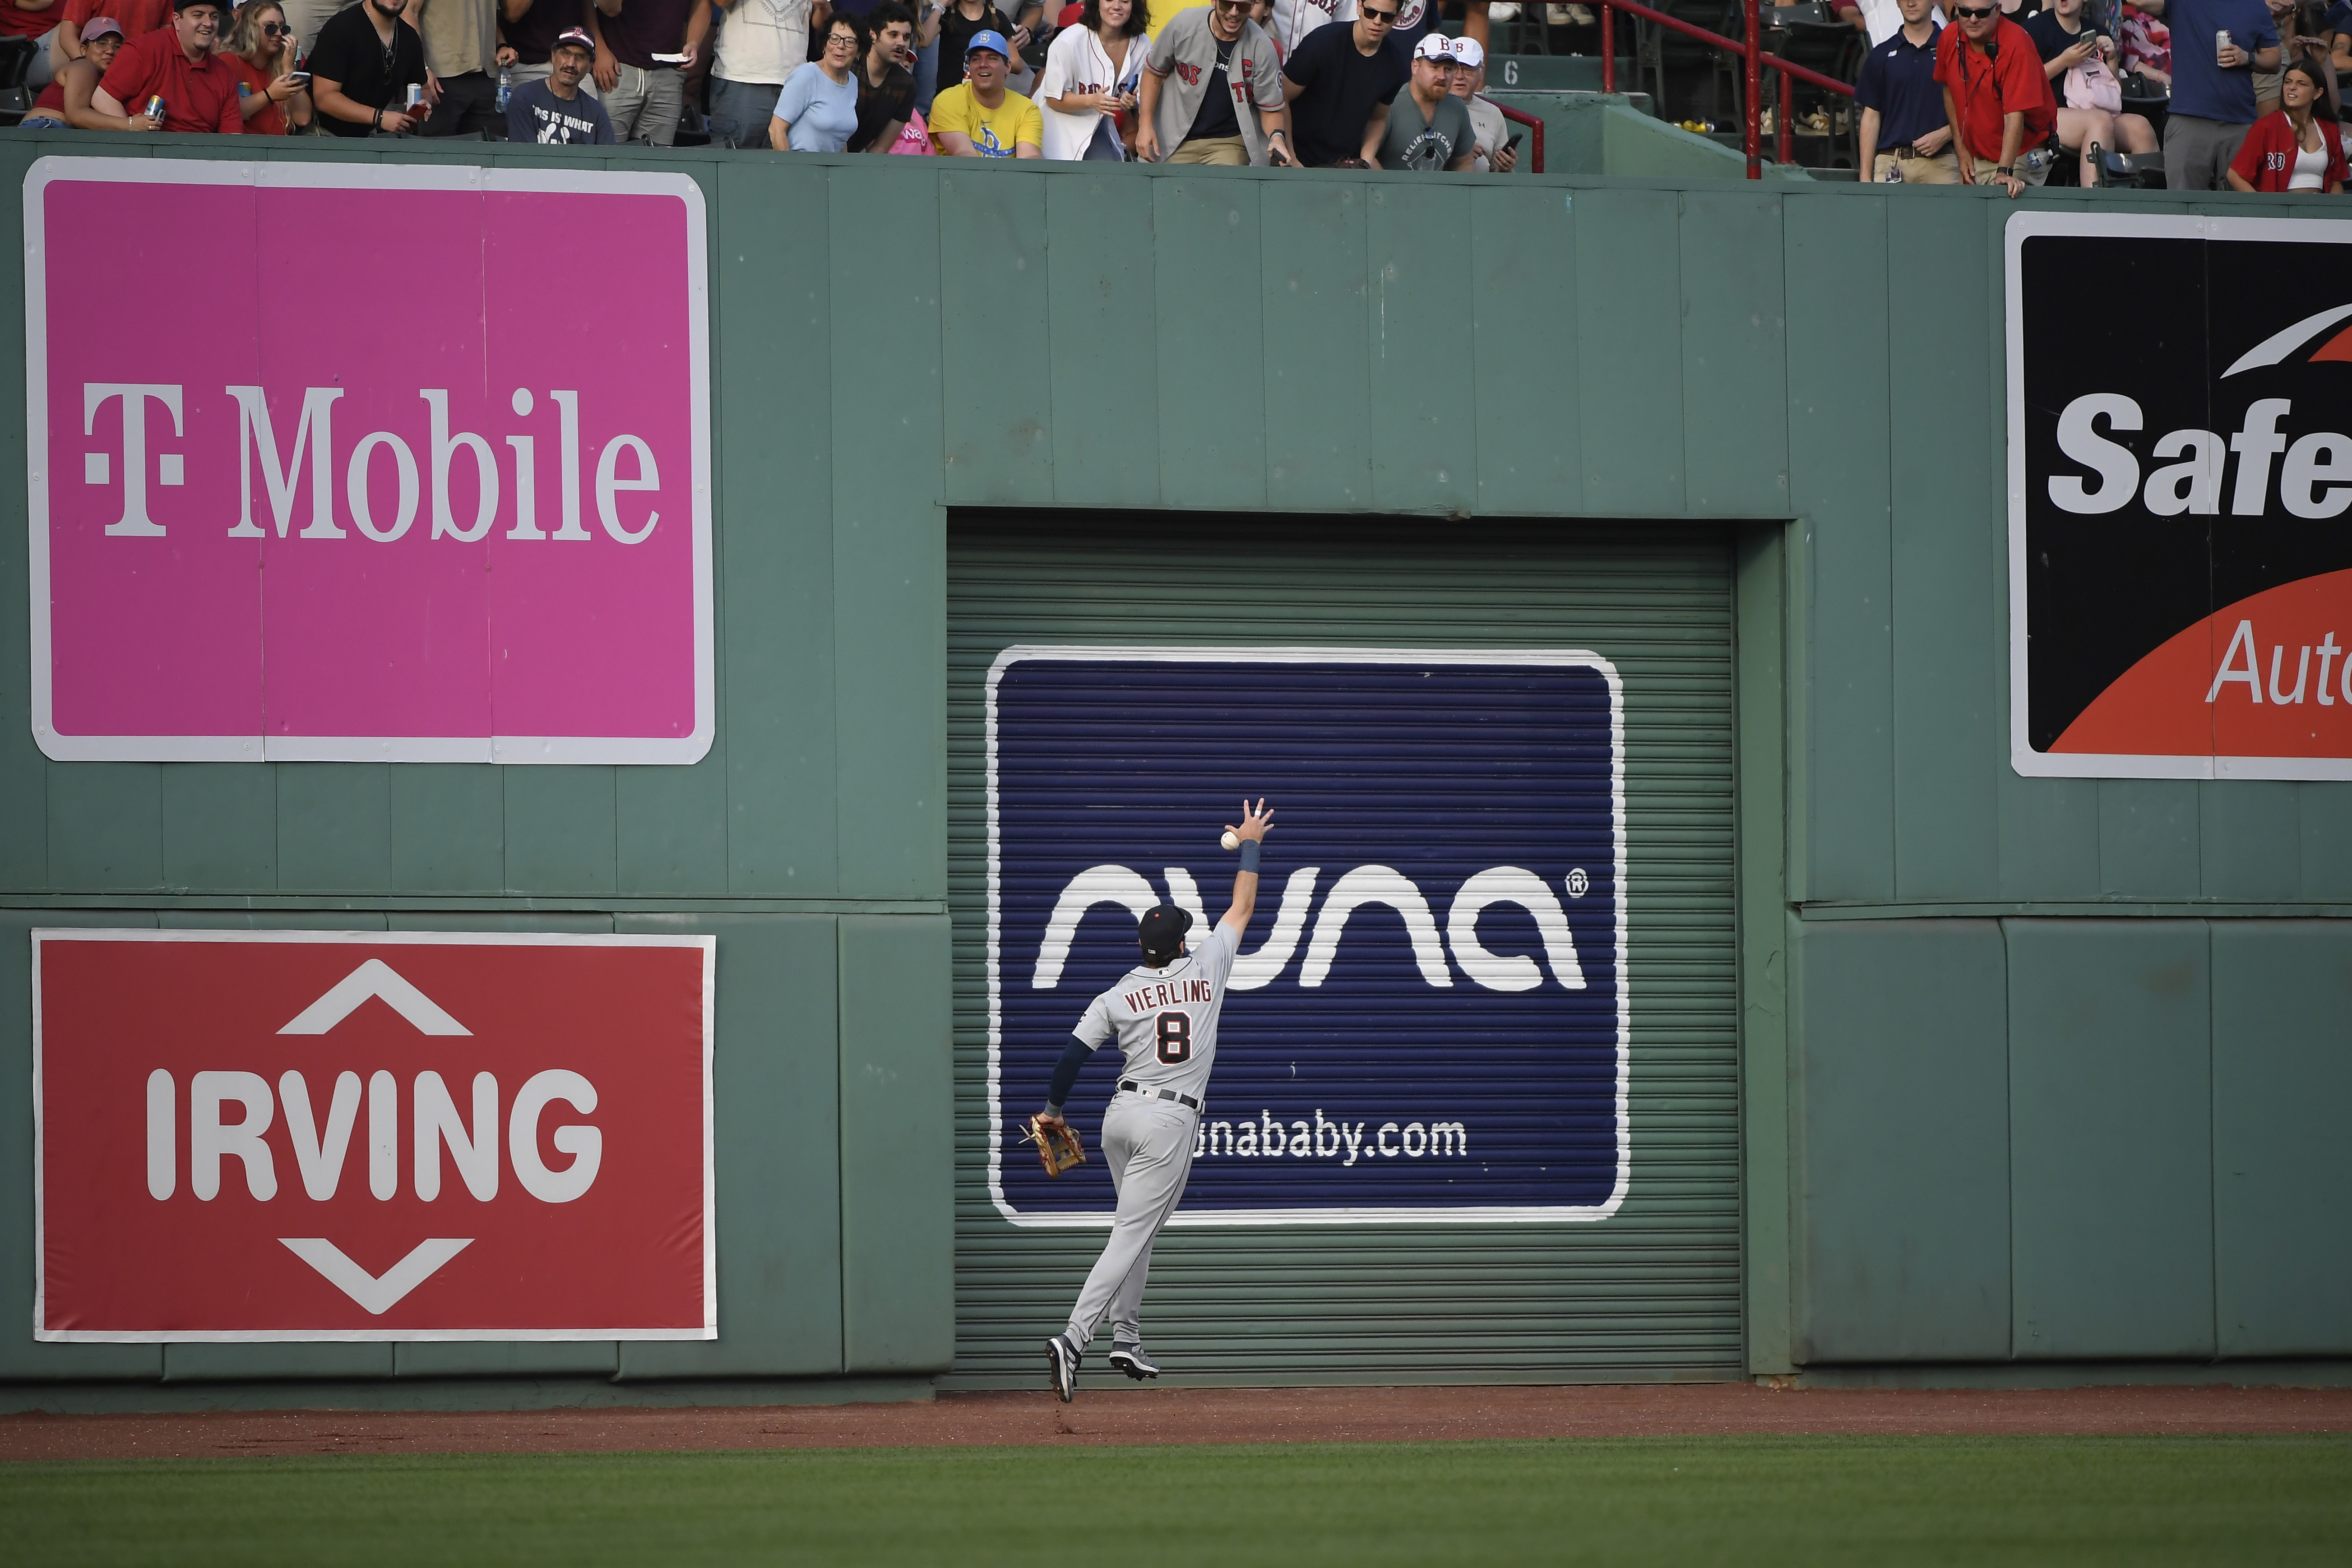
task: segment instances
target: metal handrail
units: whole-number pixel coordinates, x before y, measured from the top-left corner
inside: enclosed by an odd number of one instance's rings
[[[1545,172],[1545,121],[1539,117],[1498,103],[1495,105],[1508,121],[1530,127],[1531,173],[1539,174]]]
[[[1748,179],[1761,179],[1760,75],[1767,65],[1780,75],[1780,110],[1776,124],[1777,161],[1785,163],[1793,161],[1790,109],[1791,77],[1852,99],[1855,95],[1853,86],[1761,49],[1759,36],[1759,0],[1741,0],[1746,37],[1743,43],[1671,16],[1636,0],[1600,0],[1603,92],[1615,93],[1614,11],[1624,10],[1742,58],[1745,66],[1744,143]]]

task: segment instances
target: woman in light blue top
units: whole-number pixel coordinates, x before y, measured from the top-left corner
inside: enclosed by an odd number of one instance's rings
[[[776,101],[768,132],[773,149],[804,152],[841,153],[856,129],[858,92],[853,71],[865,48],[861,27],[856,19],[839,14],[832,17],[821,58],[800,66],[786,80]]]

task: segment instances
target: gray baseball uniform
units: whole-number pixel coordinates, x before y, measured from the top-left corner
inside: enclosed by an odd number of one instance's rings
[[[1117,1344],[1140,1343],[1139,1308],[1155,1237],[1177,1207],[1189,1175],[1200,1112],[1214,1058],[1219,1018],[1241,933],[1221,921],[1197,949],[1160,968],[1139,966],[1091,1003],[1074,1034],[1094,1049],[1115,1037],[1126,1059],[1120,1089],[1107,1107],[1101,1140],[1118,1198],[1111,1234],[1073,1310],[1066,1337],[1083,1352],[1108,1309]],[[1128,1085],[1188,1098],[1194,1103],[1134,1092]]]

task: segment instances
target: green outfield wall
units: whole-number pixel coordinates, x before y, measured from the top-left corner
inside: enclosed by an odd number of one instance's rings
[[[0,484],[0,1381],[11,1404],[505,1403],[866,1396],[995,1375],[960,1312],[1002,1259],[956,1149],[987,1134],[960,1112],[950,804],[950,545],[1066,528],[1074,561],[1143,513],[1259,515],[1344,559],[1360,513],[1412,521],[1431,543],[1531,520],[1567,550],[1652,529],[1718,563],[1727,698],[1722,1114],[1700,1131],[1721,1152],[1720,1224],[1678,1275],[1723,1302],[1685,1359],[1420,1360],[1416,1377],[1810,1376],[1830,1379],[2334,1378],[2352,1342],[2352,784],[2025,780],[2009,767],[2000,202],[1973,192],[1549,175],[1501,180],[618,151],[603,165],[688,174],[709,198],[719,623],[717,742],[693,767],[49,763],[29,732],[25,493]],[[719,1337],[709,1343],[70,1345],[35,1342],[27,930],[47,925],[716,932]],[[297,142],[273,158],[596,167],[550,150]],[[12,190],[41,154],[246,155],[190,140],[19,136],[0,149]],[[1336,1363],[1223,1363],[1232,1381],[1384,1380],[1378,1346]],[[2101,194],[2125,211],[2305,214],[2318,204]],[[0,375],[0,450],[23,472],[23,377]],[[169,317],[197,269],[123,307]],[[1046,1295],[1076,1287],[1082,1261],[1039,1254]],[[23,322],[0,311],[0,360],[22,360]],[[1570,1291],[1578,1259],[1547,1255],[1545,1278]],[[1214,1281],[1182,1297],[1216,1313]],[[589,279],[562,307],[598,308]]]

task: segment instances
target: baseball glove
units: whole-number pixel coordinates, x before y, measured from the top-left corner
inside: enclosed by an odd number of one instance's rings
[[[1048,1176],[1057,1178],[1062,1172],[1086,1163],[1087,1158],[1076,1133],[1065,1124],[1048,1123],[1039,1115],[1031,1117],[1023,1139],[1036,1145],[1041,1163]]]

